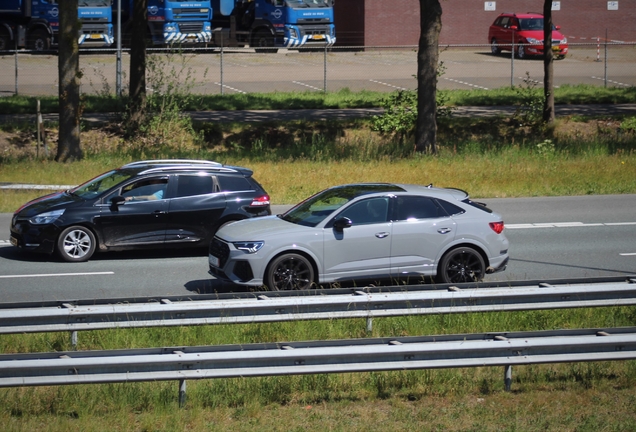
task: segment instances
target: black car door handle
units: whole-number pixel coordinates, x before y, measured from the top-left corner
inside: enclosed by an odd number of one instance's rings
[[[451,230],[450,228],[440,228],[439,230],[438,228],[438,233],[442,234],[446,234],[452,231]]]

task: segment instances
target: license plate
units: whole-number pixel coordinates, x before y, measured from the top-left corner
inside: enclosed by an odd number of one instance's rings
[[[90,37],[92,39],[102,39],[102,36],[98,34],[91,34]]]
[[[323,35],[313,35],[313,39],[316,40],[322,40],[326,37]]]
[[[219,268],[220,266],[220,262],[218,257],[211,255],[209,255],[209,264],[215,267]]]
[[[11,236],[10,239],[11,246],[12,245],[17,247],[18,245],[18,241],[15,237]]]
[[[554,51],[560,51],[560,47],[558,46],[553,46],[552,49]]]

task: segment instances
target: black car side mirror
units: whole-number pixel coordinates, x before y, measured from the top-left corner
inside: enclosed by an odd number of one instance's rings
[[[124,203],[125,201],[125,197],[119,195],[114,197],[110,200],[112,205],[117,206],[118,206]]]
[[[340,231],[340,232],[344,230],[344,228],[348,228],[352,226],[352,222],[349,218],[345,217],[343,217],[338,219],[333,223],[333,227],[336,231]]]

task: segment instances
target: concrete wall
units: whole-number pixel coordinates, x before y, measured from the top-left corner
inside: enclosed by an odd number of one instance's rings
[[[340,45],[392,46],[397,45],[418,45],[419,33],[420,0],[336,0],[335,5],[336,34]],[[560,10],[553,10],[553,21],[569,39],[570,43],[589,42],[600,36],[603,41],[607,28],[609,40],[617,41],[636,42],[636,0],[618,0],[618,10],[608,10],[608,0],[560,0]],[[542,12],[543,0],[498,0],[494,2],[496,11],[485,11],[485,0],[440,0],[443,10],[440,40],[441,44],[487,44],[488,27],[501,12]]]

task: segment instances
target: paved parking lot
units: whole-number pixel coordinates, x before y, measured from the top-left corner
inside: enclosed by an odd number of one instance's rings
[[[417,68],[416,47],[358,51],[301,52],[282,50],[275,54],[257,54],[249,50],[225,52],[210,52],[194,54],[170,55],[156,53],[150,56],[159,62],[158,72],[149,73],[148,85],[150,91],[161,91],[161,84],[178,82],[199,94],[280,92],[299,91],[335,91],[345,88],[352,90],[392,91],[398,89],[415,89]],[[543,62],[539,59],[512,59],[510,53],[491,54],[488,46],[443,49],[440,56],[444,71],[439,80],[439,87],[443,89],[492,89],[513,85],[523,85],[528,76],[540,87],[543,76]],[[632,45],[609,45],[606,63],[604,49],[597,50],[595,45],[571,46],[571,55],[554,63],[555,85],[576,84],[602,85],[627,87],[636,86],[636,48]],[[0,56],[0,95],[12,95],[16,90],[23,95],[57,95],[57,56],[20,54]],[[82,93],[115,93],[116,58],[114,54],[89,53],[81,55]],[[123,81],[125,93],[129,66],[129,55],[124,53],[122,61]]]

